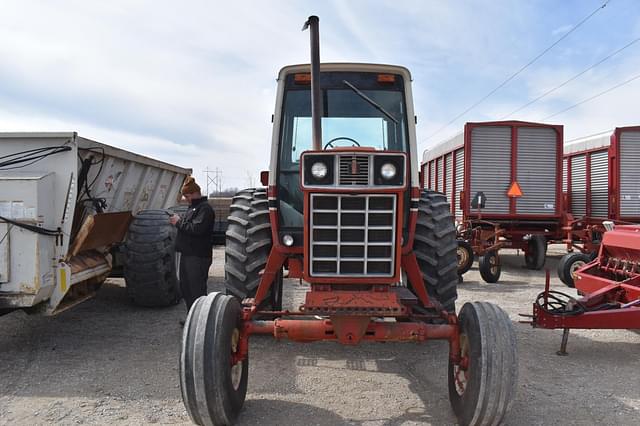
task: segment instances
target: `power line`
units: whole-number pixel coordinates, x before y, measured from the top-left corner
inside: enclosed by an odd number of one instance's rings
[[[549,119],[565,112],[585,103],[597,98],[614,90],[631,82],[640,78],[640,73],[631,78],[599,93],[581,101],[566,108],[542,119],[541,121],[545,121]]]
[[[587,135],[582,136],[567,140],[564,141],[565,144],[573,142],[579,140],[589,138],[594,136],[610,134],[610,129],[606,130],[605,130]]]
[[[500,118],[501,120],[506,118],[524,109],[562,87],[576,79],[597,66],[601,64],[622,51],[631,46],[640,40],[640,38],[636,38],[636,39],[597,62],[587,68],[559,85],[549,90],[536,98],[525,104],[508,114]]]
[[[539,54],[527,63],[479,100],[449,121],[449,122],[427,137],[427,140],[439,133],[465,114],[470,111],[483,102],[499,90],[543,56],[554,47],[566,38],[586,22],[598,12],[607,6],[607,4],[612,0],[606,0],[602,5],[597,8],[590,14],[584,18],[577,24],[575,25],[566,33]]]

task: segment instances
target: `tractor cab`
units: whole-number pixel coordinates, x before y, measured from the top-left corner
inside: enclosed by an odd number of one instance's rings
[[[396,248],[405,242],[410,200],[410,188],[418,185],[416,176],[411,175],[415,145],[415,127],[410,89],[411,75],[405,67],[368,64],[321,64],[319,75],[322,137],[319,149],[314,149],[312,138],[312,98],[310,65],[285,66],[279,73],[269,181],[275,195],[272,200],[277,213],[277,232],[279,243],[294,251],[306,253],[305,278],[337,276],[351,277],[366,276],[386,277],[390,281],[398,279]],[[305,232],[305,223],[310,232]]]

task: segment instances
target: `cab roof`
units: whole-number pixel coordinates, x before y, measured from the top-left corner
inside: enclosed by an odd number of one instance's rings
[[[406,81],[412,81],[411,72],[405,67],[396,65],[382,64],[358,63],[320,63],[320,72],[343,71],[361,71],[368,72],[393,73],[402,75]],[[282,80],[285,76],[293,73],[310,72],[310,64],[299,64],[295,65],[289,65],[282,68],[278,74],[278,80]]]

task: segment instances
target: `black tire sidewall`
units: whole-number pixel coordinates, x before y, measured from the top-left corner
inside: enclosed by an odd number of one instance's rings
[[[558,264],[558,275],[561,281],[570,288],[575,288],[575,283],[571,275],[571,270],[574,264],[579,261],[583,261],[585,264],[590,262],[590,258],[589,255],[577,252],[569,253],[563,256],[560,260]]]
[[[501,273],[500,261],[499,260],[497,251],[490,250],[480,257],[479,262],[479,269],[481,276],[485,282],[490,283],[495,283],[499,280]],[[491,257],[495,257],[496,259],[498,269],[496,275],[491,272],[491,265],[490,261]]]
[[[218,411],[216,414],[223,414],[226,419],[223,423],[232,423],[240,412],[246,396],[248,381],[248,357],[243,362],[241,379],[237,390],[233,388],[231,376],[231,339],[234,328],[241,327],[241,306],[235,297],[227,295],[220,295],[216,304],[210,315],[209,320],[213,320],[212,325],[207,327],[207,340],[213,343],[205,346],[205,358],[214,361],[205,364],[205,375],[208,379],[206,383],[207,395],[216,394],[218,397],[214,403]]]
[[[545,237],[540,235],[533,235],[527,243],[528,249],[525,253],[525,261],[527,268],[535,270],[541,269],[544,265],[546,256],[546,252],[547,246]]]
[[[462,309],[458,317],[460,330],[460,335],[465,334],[468,341],[469,375],[467,379],[467,386],[463,395],[459,395],[455,388],[454,365],[450,360],[448,369],[449,391],[450,400],[454,411],[457,415],[461,424],[468,424],[472,420],[479,397],[481,389],[483,372],[481,363],[486,360],[486,355],[483,360],[482,336],[480,334],[480,325],[476,310],[469,304],[465,304]]]

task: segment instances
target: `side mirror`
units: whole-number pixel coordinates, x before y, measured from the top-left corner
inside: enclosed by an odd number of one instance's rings
[[[260,174],[260,181],[263,186],[267,187],[269,182],[269,172],[267,171],[261,171]]]

